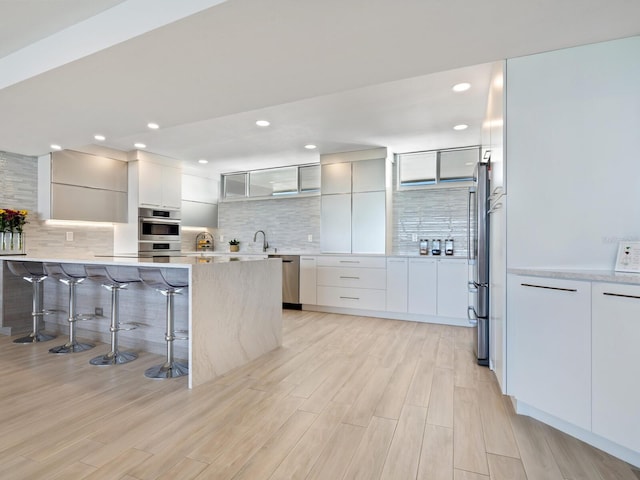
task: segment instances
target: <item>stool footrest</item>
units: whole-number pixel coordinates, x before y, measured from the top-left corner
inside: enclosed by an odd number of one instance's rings
[[[136,329],[141,325],[137,323],[119,323],[118,326],[117,330],[120,331],[128,331]]]

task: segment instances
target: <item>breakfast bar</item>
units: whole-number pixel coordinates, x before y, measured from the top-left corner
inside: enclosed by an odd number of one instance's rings
[[[30,324],[28,302],[23,300],[30,294],[29,285],[8,271],[6,261],[60,263],[71,269],[83,269],[87,266],[106,266],[110,271],[127,271],[129,276],[137,273],[138,268],[160,268],[164,275],[188,285],[176,303],[176,327],[188,331],[187,347],[178,352],[188,358],[189,367],[188,386],[192,388],[218,377],[282,345],[281,277],[282,273],[280,259],[226,255],[214,256],[162,257],[161,264],[158,259],[133,256],[108,257],[61,258],[26,256],[1,257],[0,284],[0,299],[15,298],[16,309],[0,311],[0,327],[3,333],[12,335],[26,331]],[[164,334],[165,297],[139,281],[122,292],[123,321],[140,322],[140,328],[128,333],[122,343],[129,347],[161,353]],[[108,293],[99,284],[88,280],[78,288],[78,308],[93,314],[94,305],[104,305],[104,314],[90,320],[78,322],[78,337],[105,341],[108,335]],[[53,311],[46,319],[46,328],[64,331],[66,318],[66,286],[48,279],[44,286],[44,308]]]

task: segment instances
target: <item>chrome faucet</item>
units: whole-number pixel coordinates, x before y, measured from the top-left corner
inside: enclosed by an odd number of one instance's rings
[[[267,241],[265,232],[263,230],[259,230],[255,232],[253,240],[255,243],[257,238],[258,233],[262,233],[263,237],[263,252],[266,252],[269,246]]]

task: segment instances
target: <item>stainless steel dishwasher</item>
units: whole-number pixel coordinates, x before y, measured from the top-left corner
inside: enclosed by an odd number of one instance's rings
[[[283,307],[299,309],[301,308],[299,301],[299,255],[268,255],[272,258],[281,258],[282,262],[282,297]]]

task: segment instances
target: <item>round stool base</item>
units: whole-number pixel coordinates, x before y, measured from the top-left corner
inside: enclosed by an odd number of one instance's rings
[[[69,343],[55,347],[51,348],[48,352],[55,354],[64,354],[75,353],[85,351],[91,349],[96,346],[92,344],[81,343],[75,342],[73,343]]]
[[[109,365],[124,364],[130,362],[134,360],[138,357],[138,354],[133,352],[110,352],[103,356],[99,356],[94,358],[90,360],[90,364],[95,365],[102,366]]]
[[[18,343],[22,344],[42,342],[51,340],[57,337],[56,336],[42,333],[36,333],[38,334],[31,333],[30,335],[16,339],[12,343]]]
[[[172,363],[154,366],[150,368],[145,371],[145,376],[149,378],[158,378],[156,379],[173,378],[188,375],[189,373],[188,365],[183,363],[177,362],[170,362]]]

